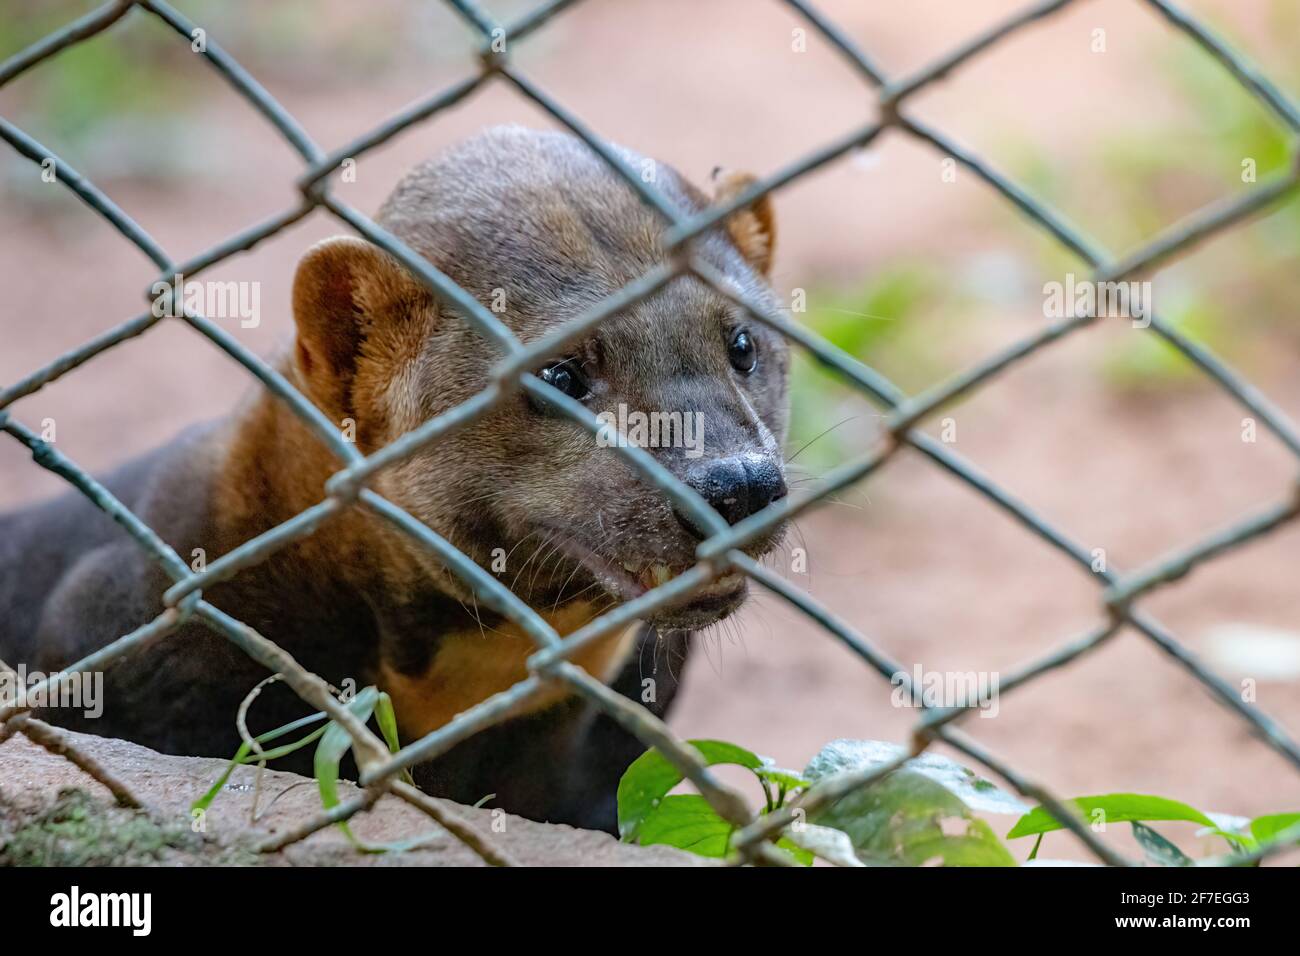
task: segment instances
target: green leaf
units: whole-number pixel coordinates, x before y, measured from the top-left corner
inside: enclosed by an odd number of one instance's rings
[[[380,691],[378,697],[375,708],[375,718],[391,754],[400,751],[400,742],[394,708],[390,696],[385,692]],[[403,781],[414,786],[414,781],[409,769],[405,769],[400,772]]]
[[[926,752],[906,762],[904,768],[918,773],[938,783],[957,796],[969,808],[980,812],[1024,814],[1029,807],[1015,797],[958,763],[939,754]],[[905,753],[905,748],[893,743],[867,740],[838,739],[829,743],[809,762],[804,775],[814,783],[839,773],[864,770],[890,763]]]
[[[375,709],[375,717],[380,730],[391,753],[395,753],[400,749],[400,745],[395,714],[390,696],[384,692],[379,692],[377,698]]]
[[[246,742],[241,745],[219,778],[208,791],[191,805],[191,812],[206,810],[228,781],[235,767],[249,763],[258,763],[286,755],[312,742],[322,735],[325,728],[319,729],[293,743],[263,753],[259,755],[253,754],[251,746]],[[291,722],[255,737],[258,743],[267,743],[324,718],[323,711]]]
[[[642,845],[668,845],[707,857],[722,857],[726,855],[733,826],[718,815],[703,797],[695,794],[681,794],[664,796],[654,810],[641,821],[638,831],[638,842]]]
[[[768,782],[787,793],[808,788],[813,784],[797,772],[765,764],[753,770],[761,780]]]
[[[314,770],[324,809],[329,809],[340,804],[337,786],[341,759],[352,748],[352,738],[339,723],[332,721],[325,729],[315,753]],[[354,836],[346,820],[336,824],[356,849],[366,853],[400,852],[421,845],[439,837],[439,831],[433,831],[404,840],[378,844],[367,843]],[[357,693],[345,706],[365,724],[371,716],[381,705],[384,695],[375,686],[368,686]],[[383,720],[377,717],[382,729]]]
[[[352,739],[346,730],[337,722],[331,721],[318,743],[314,758],[314,772],[321,796],[322,806],[327,810],[340,804],[337,786],[340,764],[343,757],[352,747]],[[364,723],[369,720],[378,700],[379,692],[375,687],[369,686],[359,691],[346,707]],[[354,836],[346,821],[339,821],[338,826],[358,849],[372,850]]]
[[[917,866],[936,861],[946,866],[1015,866],[1015,861],[984,820],[977,819],[958,796],[921,771],[904,766],[870,787],[857,789],[814,816],[808,821],[846,832],[860,860],[870,865],[894,865]]]
[[[1184,803],[1159,796],[1123,793],[1079,797],[1071,801],[1078,809],[1084,820],[1091,823],[1097,810],[1101,812],[1104,823],[1165,820],[1179,820],[1195,822],[1213,828],[1216,824],[1207,815]],[[1064,825],[1040,805],[1021,817],[1006,836],[1010,839],[1062,829]]]
[[[782,837],[776,841],[775,846],[791,855],[798,864],[805,866],[811,866],[815,859],[814,853],[802,847],[787,837]]]
[[[1191,866],[1194,862],[1175,845],[1153,829],[1133,820],[1131,824],[1134,837],[1143,850],[1148,860],[1160,866]]]
[[[1267,843],[1273,840],[1283,831],[1294,825],[1300,824],[1300,813],[1282,813],[1257,817],[1250,822],[1250,831],[1259,844]]]
[[[651,749],[635,760],[621,778],[617,792],[618,822],[620,836],[626,843],[638,840],[639,828],[667,796],[685,778],[658,750]],[[727,742],[711,740],[691,740],[687,742],[699,752],[706,765],[735,764],[756,771],[763,765],[761,759],[749,751]]]

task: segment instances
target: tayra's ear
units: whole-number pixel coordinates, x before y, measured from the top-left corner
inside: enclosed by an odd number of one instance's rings
[[[773,211],[769,193],[727,218],[726,227],[732,240],[745,258],[763,275],[769,274],[772,263],[775,237]],[[748,173],[726,170],[720,167],[713,170],[714,194],[715,204],[727,201],[757,181],[757,177]]]
[[[299,372],[316,403],[337,420],[353,415],[353,385],[362,353],[380,360],[402,336],[402,327],[410,324],[413,316],[426,310],[432,303],[426,288],[398,261],[375,246],[359,238],[338,236],[323,241],[310,248],[298,265],[292,290],[292,303],[297,332],[295,358]]]

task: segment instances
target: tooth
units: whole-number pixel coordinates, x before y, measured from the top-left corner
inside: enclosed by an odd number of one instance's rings
[[[638,569],[633,563],[629,562],[623,562],[623,567],[628,571],[633,574],[638,574]]]
[[[667,566],[660,564],[656,564],[652,566],[652,570],[656,586],[661,585],[668,581],[671,575]]]

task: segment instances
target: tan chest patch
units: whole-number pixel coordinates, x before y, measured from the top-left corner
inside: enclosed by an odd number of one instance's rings
[[[495,694],[506,690],[529,675],[524,661],[539,648],[517,625],[506,622],[493,629],[476,628],[451,633],[442,638],[432,663],[422,675],[401,674],[381,663],[379,685],[391,695],[403,742],[415,740],[450,722],[455,716]],[[580,649],[570,660],[601,681],[611,681],[622,668],[634,646],[637,624]],[[580,603],[543,616],[562,637],[568,635],[594,618],[592,606]],[[563,686],[551,685],[515,712],[513,716],[541,711],[571,696]]]

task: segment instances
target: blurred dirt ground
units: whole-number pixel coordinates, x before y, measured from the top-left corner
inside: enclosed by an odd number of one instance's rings
[[[1143,334],[1116,324],[1056,344],[956,408],[957,451],[1087,547],[1104,547],[1113,566],[1129,569],[1294,492],[1294,463],[1271,437],[1241,442],[1241,411],[1206,381],[1148,393],[1118,391],[1095,375],[1095,354]],[[792,14],[775,1],[591,0],[560,17],[515,54],[522,69],[605,136],[670,162],[699,181],[716,165],[770,172],[870,117],[872,97],[815,37],[804,55],[791,53]],[[1097,590],[1084,574],[957,481],[906,451],[867,483],[798,521],[810,573],[791,576],[903,665],[1005,673],[1101,621]],[[1089,657],[1007,696],[996,719],[971,718],[966,729],[1017,767],[1065,795],[1117,790],[1162,793],[1210,810],[1247,814],[1300,809],[1300,776],[1141,636],[1127,630]],[[819,296],[857,284],[895,262],[923,259],[946,273],[997,284],[997,295],[921,335],[949,372],[1033,331],[1044,321],[1033,230],[969,174],[943,184],[936,153],[889,133],[864,157],[850,157],[778,194],[778,286]],[[1022,32],[919,98],[914,111],[1003,168],[1009,130],[1063,163],[1098,135],[1138,135],[1183,109],[1153,77],[1152,51],[1185,43],[1140,3],[1096,0]],[[916,713],[891,707],[888,685],[814,625],[771,596],[764,595],[708,636],[671,724],[682,736],[727,738],[796,767],[836,736],[904,740]],[[270,128],[196,59],[170,105],[172,166],[186,173],[146,180],[120,175],[155,147],[149,122],[111,123],[64,149],[48,129],[28,128],[101,186],[178,260],[294,204],[295,157]],[[0,381],[9,382],[141,310],[153,268],[101,221],[11,153],[0,164],[5,227],[0,233]],[[101,357],[13,408],[28,425],[55,418],[60,449],[82,464],[100,470],[164,441],[188,422],[225,413],[250,386],[245,372],[184,328],[164,326]],[[1300,592],[1295,585],[1300,529],[1292,526],[1215,562],[1150,599],[1148,608],[1228,679],[1256,678],[1260,706],[1300,737]],[[326,149],[340,145],[422,94],[463,75],[472,66],[467,32],[451,17],[421,15],[437,55],[402,57],[340,78],[317,62],[308,82],[269,61],[264,83]],[[1022,5],[1016,0],[871,5],[829,0],[818,4],[893,75],[914,69]],[[335,186],[350,203],[371,212],[408,166],[490,123],[551,124],[504,86],[493,87],[359,160],[357,181]],[[203,277],[261,281],[262,326],[228,330],[265,355],[290,339],[289,292],[295,261],[308,244],[346,229],[320,212]],[[1270,71],[1294,60],[1295,48],[1270,35],[1267,3],[1190,2]],[[1255,340],[1247,371],[1292,420],[1300,419],[1296,337]],[[60,489],[11,442],[0,444],[0,507],[10,507]],[[1237,239],[1210,241],[1177,268],[1194,292]],[[23,105],[60,71],[56,59],[0,92],[0,114]],[[1212,152],[1217,130],[1210,121],[1170,145],[1190,167]],[[1061,211],[1106,244],[1123,237],[1086,202]],[[1300,274],[1291,260],[1280,295],[1294,321]],[[839,428],[865,444],[875,420],[863,414]],[[381,3],[373,17],[400,24],[411,4]],[[1091,32],[1107,29],[1107,55],[1089,53]],[[1048,855],[1077,856],[1068,840],[1048,840]],[[1216,197],[1191,191],[1182,214]],[[236,59],[257,54],[226,40]],[[1263,334],[1243,320],[1239,338]],[[825,428],[845,417],[827,407]]]

